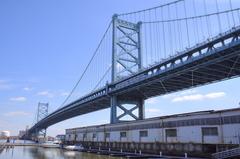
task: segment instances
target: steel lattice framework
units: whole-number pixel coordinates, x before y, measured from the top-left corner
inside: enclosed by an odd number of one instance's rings
[[[141,22],[136,24],[119,19],[117,15],[113,15],[113,39],[112,62],[112,82],[115,82],[122,79],[122,78],[130,76],[138,72],[142,69],[141,42]],[[132,99],[125,99],[118,96],[113,95],[111,98],[111,115],[110,119],[111,123],[116,123],[121,121],[121,118],[128,116],[135,120],[139,120],[144,119],[144,102],[143,98],[139,97]],[[137,116],[133,111],[138,111]],[[121,109],[122,113],[120,115],[119,113]],[[129,109],[129,105],[131,106]]]
[[[37,122],[41,121],[43,119],[48,116],[48,112],[49,104],[47,103],[40,103],[39,101],[38,105],[37,114]],[[37,128],[35,132],[36,138],[43,137],[45,138],[46,136],[46,128]]]
[[[80,99],[69,104],[64,107],[58,109],[40,121],[31,128],[29,130],[29,134],[33,133],[37,129],[42,129],[59,122],[79,115],[111,107],[111,98],[116,96],[120,99],[124,99],[126,101],[133,101],[137,98],[146,99],[156,96],[178,91],[211,83],[229,79],[239,77],[240,73],[240,27],[234,27],[234,28],[224,33],[186,50],[155,65],[145,69],[135,74],[112,83],[108,84],[104,87],[81,98]]]
[[[48,115],[48,104],[39,104],[38,109],[38,122],[28,131],[28,135],[41,133],[43,129],[43,136],[47,127],[64,120],[80,115],[111,107],[110,120],[112,124],[124,121],[128,117],[134,120],[139,120],[144,119],[145,115],[144,104],[145,100],[153,97],[225,80],[240,76],[240,7],[236,8],[229,0],[229,7],[223,10],[220,8],[217,0],[215,2],[216,9],[209,11],[206,1],[199,3],[197,7],[194,0],[188,4],[183,0],[177,0],[166,4],[138,11],[114,15],[91,58],[78,81],[74,86],[71,92],[67,97],[60,108]],[[76,89],[82,79],[86,74],[93,75],[87,71],[92,70],[96,74],[96,70],[94,66],[99,67],[96,76],[100,76],[93,80],[98,81],[92,92],[70,103],[66,103]],[[104,81],[109,81],[105,86]],[[108,64],[111,58],[112,64]],[[196,7],[200,10],[198,14]],[[176,52],[183,49],[185,51]],[[192,7],[193,12],[189,10]],[[106,59],[107,63],[102,60]],[[112,54],[112,58],[109,55]]]
[[[141,21],[137,24],[136,24],[119,19],[117,15],[113,15],[113,41],[112,62],[112,82],[114,82],[124,77],[127,77],[137,72],[142,69],[141,48]]]

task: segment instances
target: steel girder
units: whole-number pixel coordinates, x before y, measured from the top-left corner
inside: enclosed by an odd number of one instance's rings
[[[139,72],[129,77],[111,83],[102,88],[79,99],[57,110],[46,117],[30,128],[29,133],[34,133],[34,130],[38,128],[45,128],[56,123],[75,116],[111,107],[110,106],[110,102],[111,96],[117,96],[122,99],[135,101],[136,97],[140,97],[146,99],[159,95],[163,95],[169,93],[190,88],[237,77],[240,75],[240,41],[239,37],[240,33],[240,27],[231,30],[205,42],[176,55],[157,64]]]

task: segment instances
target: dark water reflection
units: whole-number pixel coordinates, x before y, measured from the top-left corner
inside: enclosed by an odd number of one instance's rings
[[[3,150],[0,154],[0,159],[122,159],[120,158],[112,157],[108,156],[104,156],[87,153],[84,153],[72,151],[67,151],[53,148],[45,149],[47,148],[35,147],[16,147],[12,148],[8,148]]]

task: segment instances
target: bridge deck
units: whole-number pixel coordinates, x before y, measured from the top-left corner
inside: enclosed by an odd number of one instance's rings
[[[134,75],[110,84],[105,87],[87,95],[63,107],[50,114],[45,118],[32,127],[29,131],[29,133],[33,133],[36,128],[46,128],[49,126],[64,120],[80,115],[103,109],[110,107],[110,95],[116,95],[125,99],[129,98],[142,97],[146,99],[156,96],[178,91],[219,81],[220,81],[236,77],[240,75],[240,42],[239,38],[240,32],[240,28],[238,27],[207,41],[207,42],[198,45],[161,62],[149,68],[145,69]]]

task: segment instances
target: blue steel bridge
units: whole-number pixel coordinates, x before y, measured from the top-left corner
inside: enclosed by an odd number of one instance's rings
[[[110,119],[112,124],[123,121],[124,117],[129,116],[134,120],[140,120],[145,118],[144,111],[144,101],[153,97],[208,84],[237,77],[240,76],[240,11],[238,2],[226,1],[223,3],[217,0],[209,5],[207,0],[178,0],[172,2],[151,8],[127,13],[114,14],[97,48],[77,83],[60,108],[49,114],[38,111],[38,121],[27,132],[28,137],[38,135],[42,130],[46,130],[49,126],[73,117],[100,110],[108,108],[111,108]],[[73,100],[71,98],[78,87],[85,84],[84,78],[89,79],[94,83],[87,89],[90,93]],[[131,109],[126,105],[132,105]],[[117,112],[121,110],[122,113]]]

